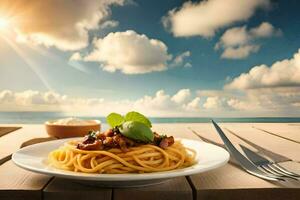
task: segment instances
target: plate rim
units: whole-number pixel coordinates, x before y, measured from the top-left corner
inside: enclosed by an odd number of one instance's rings
[[[20,149],[12,154],[12,161],[19,167],[26,170],[37,173],[42,174],[58,177],[66,178],[70,179],[94,181],[100,181],[104,182],[109,181],[118,181],[122,182],[129,181],[142,181],[153,180],[166,179],[184,176],[187,176],[204,172],[212,170],[220,167],[224,165],[229,161],[230,157],[228,151],[223,148],[216,145],[199,140],[195,140],[186,138],[175,138],[183,141],[188,141],[197,143],[201,143],[201,145],[205,145],[213,147],[219,151],[223,151],[224,156],[224,160],[212,166],[204,168],[192,168],[200,164],[198,162],[194,165],[187,168],[172,170],[168,171],[147,173],[139,174],[129,174],[131,173],[123,174],[91,174],[87,173],[66,171],[68,173],[64,173],[65,171],[60,169],[56,169],[54,170],[37,168],[32,166],[27,165],[19,162],[17,158],[18,154],[31,148],[38,146],[49,145],[49,143],[57,143],[58,141],[62,143],[66,141],[78,138],[78,137],[74,138],[70,138],[54,140],[31,145]]]

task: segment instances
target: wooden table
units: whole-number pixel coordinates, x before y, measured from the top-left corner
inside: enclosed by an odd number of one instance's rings
[[[0,127],[9,126],[21,126],[22,128],[1,136],[0,139],[0,200],[5,199],[21,199],[70,200],[92,199],[103,200],[111,199],[118,200],[124,199],[137,200],[147,200],[153,199],[158,200],[191,199],[229,199],[233,200],[248,199],[254,200],[281,199],[300,199],[300,183],[290,182],[283,184],[272,183],[258,178],[248,174],[232,161],[228,164],[218,169],[203,173],[187,177],[174,178],[167,182],[157,185],[144,187],[130,188],[103,188],[69,180],[33,173],[22,169],[14,165],[10,159],[12,154],[25,142],[35,138],[48,137],[42,125],[21,125],[0,125]],[[225,131],[230,140],[238,146],[237,144],[242,144],[254,150],[253,145],[260,151],[269,151],[282,154],[273,159],[278,159],[287,160],[291,159],[297,162],[288,161],[281,164],[300,174],[300,123],[286,123],[282,124],[276,123],[245,123],[239,124],[229,123],[225,123],[220,125]],[[211,124],[203,124],[155,124],[154,129],[159,132],[167,133],[179,137],[183,137],[197,140],[201,139],[215,143],[222,143]]]

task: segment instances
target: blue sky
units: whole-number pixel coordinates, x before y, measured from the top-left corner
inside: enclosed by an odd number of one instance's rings
[[[221,116],[258,116],[287,115],[297,116],[300,104],[299,81],[280,77],[275,80],[264,82],[263,78],[251,77],[255,84],[241,79],[240,75],[249,72],[252,68],[263,64],[270,68],[278,61],[288,59],[291,64],[281,67],[300,75],[299,63],[293,60],[293,55],[298,53],[300,41],[300,15],[298,9],[300,4],[296,0],[287,2],[281,1],[272,2],[265,0],[258,0],[240,5],[245,7],[245,14],[227,6],[220,13],[219,18],[212,14],[205,15],[200,12],[215,12],[217,6],[223,2],[219,0],[209,0],[205,2],[193,1],[194,3],[176,0],[156,1],[146,1],[140,0],[130,1],[114,0],[99,4],[100,8],[105,10],[104,17],[93,22],[92,17],[85,13],[77,19],[71,20],[73,16],[70,9],[73,5],[69,1],[55,12],[50,10],[44,17],[59,16],[65,26],[74,28],[74,24],[90,20],[91,28],[87,24],[83,30],[88,34],[88,39],[84,42],[84,36],[72,35],[68,33],[60,33],[60,28],[50,20],[46,22],[50,28],[39,27],[40,22],[34,22],[35,13],[23,14],[21,19],[28,17],[28,24],[12,20],[1,32],[0,45],[0,92],[2,99],[2,110],[55,110],[53,102],[48,103],[45,93],[50,92],[54,98],[58,98],[56,103],[64,104],[61,98],[65,96],[74,101],[96,99],[100,100],[99,110],[108,105],[123,104],[120,108],[116,106],[121,112],[127,109],[139,109],[151,115],[181,115],[204,116],[214,114]],[[130,51],[134,55],[126,66],[119,55]],[[143,63],[145,55],[153,52],[152,60],[156,60],[156,56],[161,55],[155,64]],[[18,11],[5,12],[0,10],[0,17],[10,20]],[[140,51],[135,51],[131,39],[137,39]],[[174,103],[175,95],[184,88],[181,99]],[[81,107],[74,103],[83,112],[94,109],[90,106]],[[274,70],[270,72],[259,72],[271,77],[279,71]],[[119,41],[124,49],[111,50]],[[253,98],[262,92],[267,96],[260,99]],[[188,54],[179,62],[176,58],[184,53]],[[221,56],[226,51],[235,50],[228,56]],[[155,105],[144,110],[143,103]],[[45,1],[45,4],[60,4],[55,1]],[[195,30],[186,28],[186,24],[197,27]],[[100,12],[87,6],[86,10],[92,12]],[[163,24],[164,18],[168,19],[169,27]],[[148,43],[152,39],[166,47],[157,44]],[[69,60],[75,54],[79,54],[80,58]],[[129,72],[123,71],[131,66],[135,68]],[[255,106],[255,112],[244,108]],[[125,50],[125,44],[120,42],[120,38],[128,43]],[[156,93],[163,90],[160,100]],[[232,17],[222,21],[222,15]],[[200,19],[205,21],[206,25],[197,23]],[[101,26],[110,21],[114,25]],[[116,71],[108,71],[108,64]],[[213,33],[206,32],[212,25]],[[230,29],[236,29],[236,34],[231,34]],[[150,46],[139,46],[143,41]],[[277,104],[287,103],[279,109]],[[86,58],[95,51],[93,58]],[[11,6],[8,0],[3,6]],[[33,96],[40,98],[37,104]],[[16,102],[18,98],[23,99],[21,103]],[[227,40],[221,38],[227,33]],[[284,100],[284,96],[294,97]],[[22,6],[22,0],[16,1]],[[240,34],[241,40],[235,40]],[[220,44],[220,48],[216,49],[216,44]],[[193,18],[185,17],[194,14]],[[39,34],[46,37],[35,37]],[[208,6],[214,3],[214,8]],[[194,8],[201,10],[193,12]],[[267,106],[264,101],[270,101]],[[176,10],[170,15],[172,9]],[[183,67],[188,63],[189,67]],[[234,78],[240,78],[234,82]],[[143,34],[146,38],[141,39]],[[129,36],[125,37],[127,31]],[[274,97],[274,93],[279,95]]]

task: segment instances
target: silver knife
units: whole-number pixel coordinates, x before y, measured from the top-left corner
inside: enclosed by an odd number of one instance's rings
[[[274,181],[285,181],[283,178],[267,173],[261,170],[238,151],[230,141],[225,134],[217,124],[212,120],[212,122],[217,132],[223,141],[225,145],[226,148],[229,152],[236,160],[244,170],[253,175],[267,180]]]

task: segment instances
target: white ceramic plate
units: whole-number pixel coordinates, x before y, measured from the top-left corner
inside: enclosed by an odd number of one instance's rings
[[[224,149],[214,145],[204,142],[186,139],[180,139],[184,146],[194,149],[197,154],[196,159],[197,163],[190,167],[182,169],[161,172],[138,174],[93,174],[73,172],[61,170],[52,167],[47,164],[47,159],[48,153],[62,145],[69,140],[73,140],[75,139],[66,139],[50,141],[29,146],[21,149],[12,155],[12,159],[17,166],[34,172],[61,177],[72,179],[95,181],[104,185],[111,186],[120,186],[147,185],[163,181],[170,178],[195,174],[214,169],[224,165],[229,161],[229,153]]]

